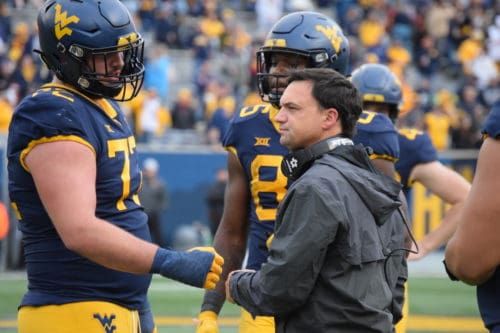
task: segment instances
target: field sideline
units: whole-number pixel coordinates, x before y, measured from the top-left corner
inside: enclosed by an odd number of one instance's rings
[[[476,302],[474,289],[461,283],[454,283],[442,277],[414,277],[409,280],[410,306],[410,315],[408,323],[408,333],[455,332],[481,333],[486,332],[479,317]],[[193,318],[197,315],[203,292],[200,290],[158,277],[154,277],[150,292],[150,299],[154,315],[160,332],[165,333],[174,333],[194,332]],[[0,273],[0,333],[16,333],[16,307],[26,287],[25,277],[23,273],[12,274],[8,273]],[[220,333],[231,333],[237,331],[236,326],[239,308],[231,304],[226,304],[223,309],[220,320]]]

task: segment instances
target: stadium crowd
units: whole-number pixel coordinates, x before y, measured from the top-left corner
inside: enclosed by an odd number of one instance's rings
[[[341,25],[351,44],[351,70],[366,62],[386,63],[399,77],[404,90],[403,124],[426,129],[439,150],[454,148],[477,148],[480,141],[480,127],[492,105],[500,96],[499,74],[500,62],[500,2],[492,0],[340,0],[336,1],[316,0],[139,0],[123,0],[135,18],[136,25],[146,39],[146,77],[143,90],[139,96],[123,105],[139,141],[148,142],[206,144],[220,150],[220,140],[232,115],[239,107],[261,102],[256,87],[255,54],[271,24],[287,12],[302,10],[318,10],[332,17]],[[0,133],[6,133],[12,112],[19,100],[40,84],[50,80],[50,74],[32,50],[39,48],[33,18],[29,13],[36,13],[43,0],[11,0],[0,3]],[[188,72],[181,71],[177,64],[179,60],[186,62],[186,54],[189,61]]]

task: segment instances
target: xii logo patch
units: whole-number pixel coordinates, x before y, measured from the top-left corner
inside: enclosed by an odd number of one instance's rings
[[[270,146],[270,137],[255,137],[255,141],[254,146]]]
[[[112,321],[117,317],[113,314],[112,313],[109,317],[105,314],[102,318],[100,314],[96,313],[92,316],[95,318],[99,320],[105,331],[105,333],[113,333],[116,328],[116,326],[112,324]]]
[[[75,15],[68,17],[66,11],[62,12],[62,6],[58,3],[55,8],[55,15],[54,19],[55,31],[56,38],[59,40],[66,35],[72,35],[72,30],[68,26],[69,24],[74,23],[78,23],[80,19]]]

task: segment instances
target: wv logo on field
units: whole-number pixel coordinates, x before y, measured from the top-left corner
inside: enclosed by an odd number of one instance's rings
[[[67,35],[71,35],[73,31],[68,26],[69,24],[74,23],[78,23],[80,19],[75,15],[68,17],[66,11],[62,12],[62,6],[58,3],[55,8],[55,15],[54,19],[55,29],[55,34],[57,39],[60,40]]]
[[[116,329],[116,325],[112,325],[112,321],[117,317],[113,314],[108,317],[106,314],[105,314],[102,318],[100,314],[96,313],[92,316],[95,318],[99,320],[104,329],[106,333],[114,333],[112,332]]]

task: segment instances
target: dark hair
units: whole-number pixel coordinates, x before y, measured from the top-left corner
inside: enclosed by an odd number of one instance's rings
[[[322,108],[334,108],[338,111],[342,127],[342,135],[352,138],[355,133],[356,123],[362,112],[362,99],[357,89],[346,77],[334,70],[329,68],[307,68],[299,70],[289,71],[288,84],[294,81],[310,81],[313,83],[312,90],[312,95],[317,101]]]

